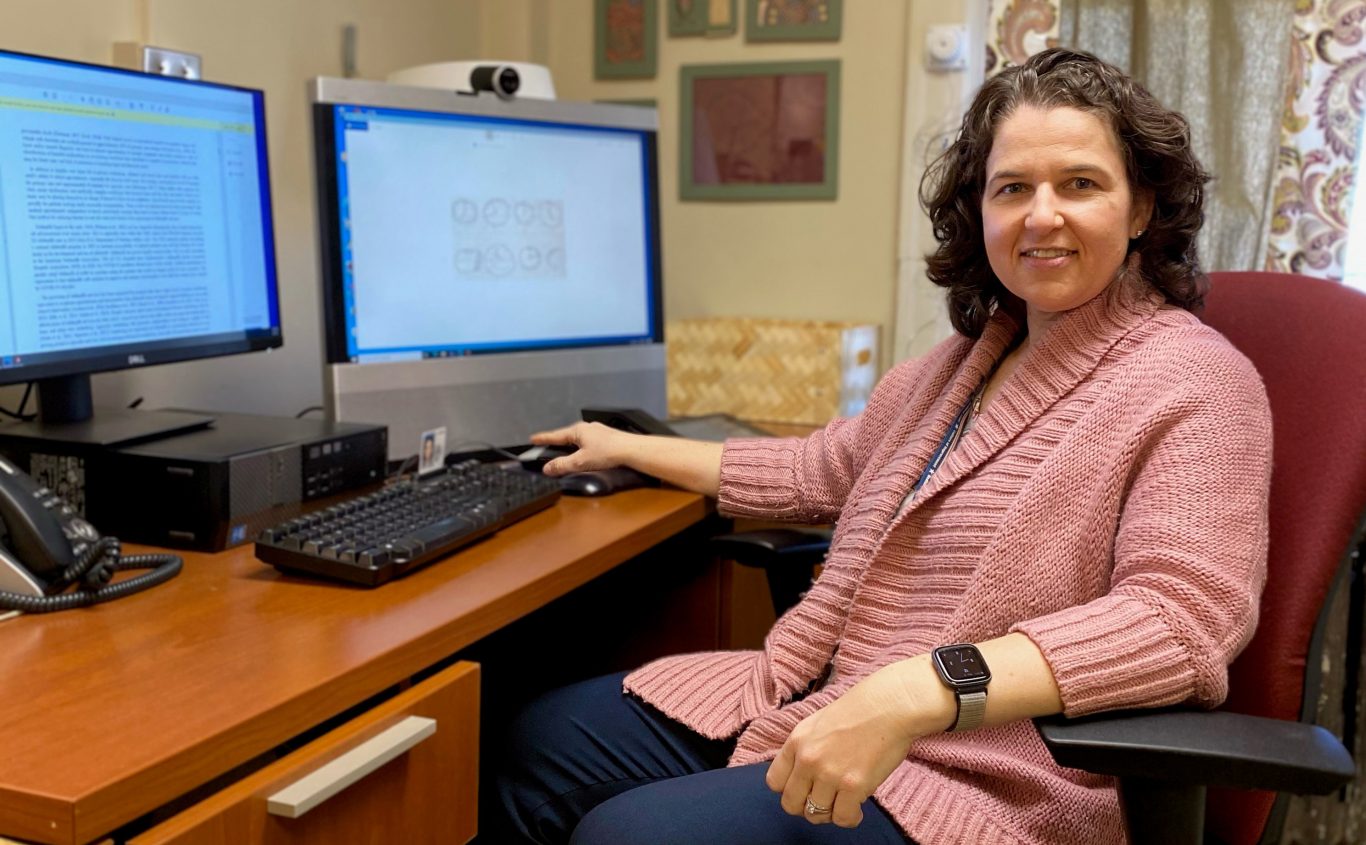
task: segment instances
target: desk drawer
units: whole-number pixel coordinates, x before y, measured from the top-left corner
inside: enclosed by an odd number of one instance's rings
[[[450,667],[130,841],[130,845],[294,845],[328,843],[465,843],[475,835],[477,815],[479,666],[464,661]]]

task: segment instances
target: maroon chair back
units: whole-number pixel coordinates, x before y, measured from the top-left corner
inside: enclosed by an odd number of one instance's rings
[[[1261,272],[1215,272],[1202,319],[1223,334],[1250,359],[1264,380],[1273,416],[1274,458],[1270,498],[1268,578],[1256,636],[1230,669],[1230,694],[1223,709],[1299,722],[1305,709],[1306,669],[1317,674],[1318,666],[1308,666],[1313,633],[1326,599],[1366,511],[1366,295],[1337,283],[1297,275]],[[1268,820],[1274,794],[1211,790],[1207,810],[1207,829],[1231,845],[1257,842]]]

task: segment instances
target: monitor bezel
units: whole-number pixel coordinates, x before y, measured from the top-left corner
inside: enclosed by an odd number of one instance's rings
[[[266,329],[223,335],[203,335],[148,342],[95,347],[84,350],[62,350],[58,359],[35,364],[0,367],[0,385],[8,385],[234,355],[283,347],[283,319],[280,297],[264,90],[244,86],[158,75],[100,64],[0,49],[0,56],[16,58],[65,67],[88,69],[111,75],[155,79],[170,86],[181,85],[205,87],[250,94],[257,128],[255,139],[260,166],[259,181],[262,188],[262,237],[272,325]]]
[[[334,108],[340,106],[411,110],[466,116],[632,130],[643,133],[646,174],[646,225],[650,261],[648,289],[650,327],[648,338],[606,342],[571,339],[561,342],[506,345],[495,349],[470,349],[456,357],[463,357],[664,343],[662,263],[660,216],[657,110],[634,106],[527,98],[504,100],[489,92],[473,95],[439,89],[322,77],[311,82],[310,95],[314,141],[313,154],[319,233],[323,323],[323,347],[326,364],[369,365],[353,361],[347,346],[344,288],[345,278],[340,238],[342,224],[338,188]]]

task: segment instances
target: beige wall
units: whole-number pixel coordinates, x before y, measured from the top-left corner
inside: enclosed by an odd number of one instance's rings
[[[129,0],[5,0],[0,6],[0,48],[93,62],[109,62],[112,43],[117,40],[132,40],[137,39],[140,25],[138,4]]]

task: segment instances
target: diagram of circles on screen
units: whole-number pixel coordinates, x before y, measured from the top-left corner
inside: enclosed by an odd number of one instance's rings
[[[455,275],[459,280],[527,280],[564,278],[566,270],[565,238],[562,200],[549,198],[494,196],[488,197],[458,196],[451,202]]]

